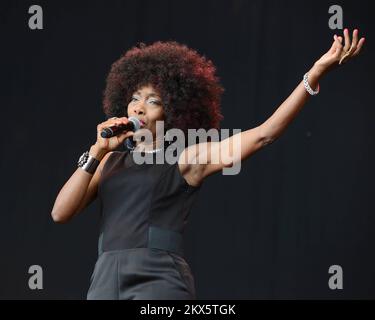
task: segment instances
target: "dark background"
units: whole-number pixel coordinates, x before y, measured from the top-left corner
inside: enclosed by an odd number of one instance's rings
[[[222,128],[249,129],[265,121],[301,81],[303,75],[332,44],[333,31],[328,26],[330,4],[340,4],[344,11],[344,27],[359,28],[360,34],[366,36],[366,45],[360,57],[322,78],[320,95],[312,98],[281,138],[243,163],[241,173],[235,176],[214,175],[205,182],[193,211],[186,235],[187,258],[195,276],[198,299],[287,299],[304,298],[308,299],[375,298],[374,217],[374,79],[373,39],[375,11],[371,10],[370,1],[246,1],[242,0],[214,1],[4,1],[0,2],[1,70],[1,133],[0,299],[85,299],[97,253],[99,207],[97,201],[66,225],[53,224],[50,214],[57,193],[76,168],[77,158],[96,141],[96,125],[104,120],[101,101],[105,78],[111,65],[121,54],[140,41],[173,40],[183,43],[212,59],[225,89],[222,105],[224,117]],[[44,290],[28,289],[28,268],[35,264],[42,266],[44,273]],[[344,289],[331,291],[328,286],[329,266],[339,264],[344,270]],[[30,30],[28,8],[35,3],[43,7],[44,30]]]

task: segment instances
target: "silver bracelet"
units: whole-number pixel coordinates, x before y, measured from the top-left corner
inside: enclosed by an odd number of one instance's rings
[[[308,73],[306,73],[303,78],[303,83],[306,90],[310,95],[317,95],[319,93],[320,89],[319,83],[316,91],[315,91],[311,88],[308,82]]]
[[[100,162],[100,161],[89,155],[89,151],[85,151],[81,156],[78,161],[78,167],[82,168],[85,171],[91,174],[94,174]]]

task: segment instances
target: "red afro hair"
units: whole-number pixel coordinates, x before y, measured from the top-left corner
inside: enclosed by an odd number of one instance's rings
[[[161,97],[165,116],[165,129],[178,128],[187,133],[187,129],[197,129],[202,128],[206,130],[213,128],[218,128],[223,117],[220,110],[221,97],[224,90],[215,74],[216,69],[212,62],[188,47],[173,41],[163,42],[159,41],[147,46],[143,42],[129,50],[116,61],[112,65],[106,80],[106,87],[104,91],[103,108],[107,117],[118,117],[127,116],[127,106],[134,92],[143,86],[151,84]]]

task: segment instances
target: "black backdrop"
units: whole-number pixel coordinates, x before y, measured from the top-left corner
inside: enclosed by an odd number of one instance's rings
[[[76,168],[77,158],[95,141],[96,125],[105,118],[100,106],[104,81],[111,64],[125,51],[140,41],[173,40],[186,44],[213,60],[225,89],[222,106],[224,117],[222,128],[248,129],[266,120],[302,79],[303,75],[330,46],[334,32],[328,26],[328,7],[333,4],[341,5],[344,12],[344,27],[358,27],[368,40],[360,58],[327,75],[321,82],[321,94],[312,98],[281,138],[243,163],[241,173],[234,176],[214,175],[205,182],[191,216],[186,235],[187,258],[195,276],[198,299],[309,298],[375,298],[374,228],[375,224],[374,187],[374,63],[373,56],[374,14],[368,1],[315,2],[289,1],[145,1],[1,1],[0,6],[1,28],[1,135],[0,298],[47,299],[84,299],[96,258],[99,214],[97,201],[66,225],[53,224],[50,214],[57,193]],[[44,30],[28,29],[28,7],[34,4],[42,5],[44,16]],[[344,290],[333,290],[328,288],[329,266],[337,264],[344,269]],[[28,267],[37,264],[44,270],[43,290],[29,290]]]

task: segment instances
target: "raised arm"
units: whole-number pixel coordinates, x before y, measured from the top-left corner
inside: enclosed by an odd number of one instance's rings
[[[241,132],[219,142],[213,142],[203,143],[200,147],[192,146],[186,149],[186,162],[192,165],[187,165],[185,169],[187,180],[194,184],[198,184],[206,177],[224,168],[233,166],[239,161],[244,160],[261,148],[273,142],[284,132],[287,127],[296,116],[310,97],[310,95],[305,88],[302,80],[290,95],[276,110],[266,121],[257,127]],[[313,66],[308,72],[308,83],[313,90],[317,89],[319,81],[327,72],[341,64],[345,63],[353,57],[358,55],[364,43],[364,38],[358,39],[358,29],[353,30],[353,38],[351,42],[349,32],[346,28],[344,31],[345,45],[342,44],[343,38],[335,35],[333,43],[331,47]]]

